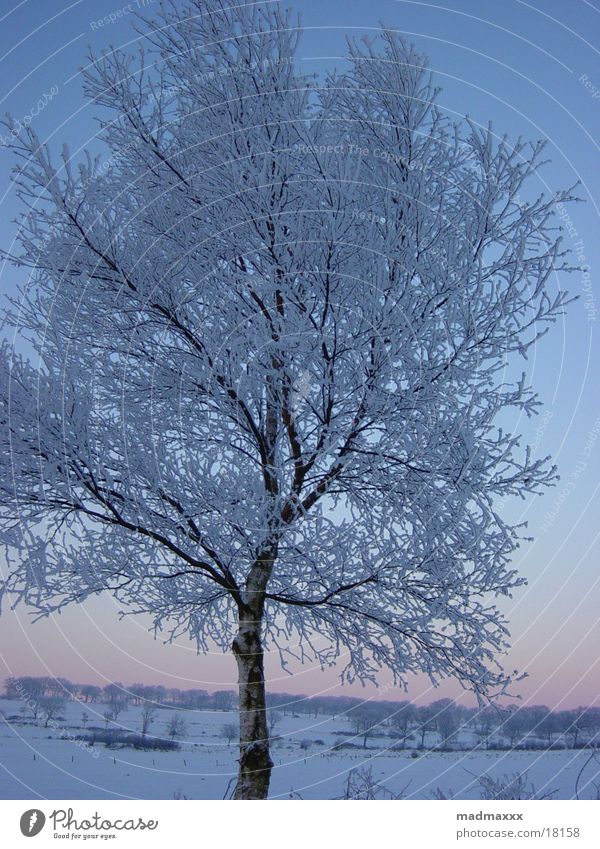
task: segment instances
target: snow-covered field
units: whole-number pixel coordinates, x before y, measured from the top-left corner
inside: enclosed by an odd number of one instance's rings
[[[212,711],[183,711],[188,730],[178,752],[159,752],[117,748],[112,750],[99,743],[88,752],[73,737],[83,732],[81,719],[82,709],[89,713],[89,726],[104,727],[104,704],[68,704],[62,714],[65,719],[46,729],[20,714],[20,703],[3,700],[0,705],[5,718],[0,725],[0,798],[120,799],[223,798],[236,771],[236,749],[219,736],[224,725],[236,721],[235,713]],[[343,717],[320,716],[316,719],[290,716],[281,718],[274,732],[281,738],[273,747],[274,768],[270,794],[272,798],[332,799],[341,796],[350,769],[370,768],[373,778],[397,795],[404,787],[404,798],[427,799],[436,788],[459,799],[479,798],[477,778],[485,773],[495,777],[525,772],[539,794],[556,791],[555,799],[574,798],[579,773],[579,798],[596,797],[595,784],[600,783],[600,757],[590,759],[591,751],[483,752],[425,753],[414,759],[410,752],[390,752],[390,738],[370,738],[367,749],[332,750],[341,740],[352,739],[349,724]],[[129,706],[119,717],[119,726],[139,732],[142,709]],[[175,711],[167,709],[158,711],[149,733],[166,737],[166,724]],[[59,739],[66,732],[72,739]]]

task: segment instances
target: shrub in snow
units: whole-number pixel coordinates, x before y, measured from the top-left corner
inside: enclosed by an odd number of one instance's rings
[[[111,729],[107,730],[101,730],[82,735],[76,738],[85,741],[92,745],[98,743],[102,743],[108,748],[131,748],[164,751],[175,751],[179,749],[179,745],[176,740],[162,738],[139,734],[117,729]]]
[[[347,777],[343,794],[340,798],[347,800],[364,800],[387,799],[397,800],[403,798],[408,785],[402,789],[399,793],[395,794],[383,784],[375,779],[372,767],[360,767],[355,769],[350,770]]]
[[[506,774],[498,778],[485,774],[478,778],[478,787],[481,799],[488,801],[511,800],[536,800],[551,799],[557,791],[538,792],[534,786],[528,783],[527,773],[519,774],[515,773],[511,775]]]

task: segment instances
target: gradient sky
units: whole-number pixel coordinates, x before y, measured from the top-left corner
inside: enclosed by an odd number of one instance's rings
[[[539,176],[539,191],[581,183],[579,194],[587,202],[567,209],[565,240],[588,270],[559,281],[580,298],[550,335],[535,347],[527,370],[546,407],[535,420],[514,422],[541,455],[552,454],[559,467],[561,482],[543,497],[508,505],[510,517],[527,520],[534,543],[523,547],[517,566],[530,581],[504,609],[510,616],[513,648],[504,665],[530,674],[516,689],[527,701],[563,707],[600,702],[600,592],[598,516],[600,512],[600,399],[597,324],[600,295],[597,272],[600,267],[599,209],[600,173],[597,141],[600,137],[600,10],[586,0],[503,0],[452,0],[439,4],[402,0],[295,0],[287,4],[301,12],[305,34],[300,54],[304,70],[343,66],[344,38],[377,29],[380,22],[401,31],[427,54],[441,88],[440,106],[455,120],[467,115],[484,126],[491,119],[496,133],[547,139],[550,163]],[[47,105],[31,121],[40,136],[56,149],[67,140],[72,152],[94,142],[94,111],[84,102],[78,69],[85,64],[88,45],[95,51],[122,45],[136,46],[132,9],[144,6],[147,14],[158,7],[156,0],[123,3],[118,0],[0,0],[0,110],[23,120],[46,94]],[[153,639],[141,617],[120,620],[114,600],[106,595],[34,626],[25,607],[0,616],[0,677],[18,674],[52,674],[101,684],[111,680],[163,683],[168,686],[217,688],[235,686],[234,662],[219,653],[200,657],[185,639],[169,647]],[[389,674],[381,673],[381,688],[339,687],[336,670],[298,669],[292,677],[281,671],[276,655],[266,660],[270,689],[299,693],[339,692],[400,699],[403,692],[389,686]],[[0,145],[0,246],[9,249],[17,228],[11,222],[18,209],[8,176],[12,158]],[[445,682],[435,691],[426,679],[412,678],[408,695],[420,703],[461,692],[454,682]],[[11,292],[19,278],[11,268],[3,268],[0,291]],[[115,24],[99,25],[103,16],[121,12]]]

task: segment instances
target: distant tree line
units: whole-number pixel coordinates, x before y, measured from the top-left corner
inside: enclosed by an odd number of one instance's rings
[[[574,709],[554,711],[544,705],[470,708],[459,704],[450,699],[442,699],[421,707],[408,702],[363,702],[348,707],[347,714],[353,733],[366,749],[369,737],[386,736],[396,740],[394,748],[434,748],[444,750],[464,748],[468,739],[471,746],[485,749],[504,748],[577,748],[581,746],[600,745],[600,707],[579,707]]]
[[[270,692],[267,699],[269,732],[272,737],[282,716],[332,716],[346,722],[346,731],[339,732],[347,743],[349,731],[357,744],[366,748],[371,738],[388,738],[393,748],[442,749],[460,748],[466,739],[475,740],[478,747],[488,749],[510,746],[520,748],[557,747],[577,748],[581,746],[600,745],[600,707],[579,707],[568,710],[552,710],[545,705],[469,708],[447,698],[425,705],[417,705],[408,701],[368,700],[347,696],[312,696]],[[106,706],[103,716],[107,727],[129,706],[142,707],[142,737],[146,734],[158,708],[230,711],[237,710],[237,693],[232,690],[220,690],[210,693],[206,690],[170,688],[160,685],[110,683],[103,687],[91,684],[76,684],[64,678],[23,676],[6,678],[3,698],[22,701],[35,720],[43,719],[46,725],[61,711],[68,700],[85,704],[98,703]],[[222,736],[230,742],[238,731],[236,723],[229,723],[223,727]],[[174,727],[173,738],[181,732]]]
[[[85,703],[99,703],[106,704],[119,713],[128,706],[176,707],[194,709],[233,710],[237,708],[237,693],[232,690],[220,690],[210,693],[203,689],[194,689],[184,690],[157,685],[110,683],[102,687],[97,685],[74,683],[64,678],[22,676],[7,678],[4,683],[4,698],[27,701],[36,702],[47,697],[57,697],[65,701],[70,700]]]
[[[374,700],[366,701],[360,698],[327,696],[311,697],[272,692],[268,697],[269,705],[284,714],[309,715],[316,719],[320,715],[331,715],[347,719],[356,741],[365,747],[371,737],[391,737],[393,747],[452,749],[464,746],[465,738],[474,739],[479,747],[489,749],[507,746],[527,748],[548,747],[577,747],[581,745],[600,745],[600,707],[578,707],[573,709],[554,711],[546,706],[493,706],[470,708],[446,698],[427,705],[416,705],[408,701]]]

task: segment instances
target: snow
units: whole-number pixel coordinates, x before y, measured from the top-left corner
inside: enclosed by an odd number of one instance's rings
[[[237,768],[235,743],[231,747],[218,735],[223,725],[237,720],[234,711],[184,711],[188,731],[179,751],[167,752],[109,749],[98,743],[90,754],[74,741],[59,739],[64,731],[80,734],[82,709],[90,715],[89,725],[105,726],[102,717],[105,705],[68,703],[63,714],[66,721],[46,730],[25,717],[13,721],[5,719],[0,728],[0,798],[113,799],[170,799],[174,797],[197,799],[222,799]],[[488,752],[480,751],[425,753],[414,759],[411,751],[390,752],[390,738],[372,738],[367,749],[332,751],[333,746],[353,737],[345,717],[282,716],[275,733],[283,739],[272,746],[274,765],[270,798],[287,798],[292,793],[306,799],[331,799],[341,796],[350,769],[369,767],[375,779],[395,794],[405,788],[405,799],[426,799],[437,788],[460,799],[478,798],[476,778],[485,773],[500,779],[502,775],[527,772],[529,781],[540,794],[556,790],[555,799],[574,798],[576,779],[590,756],[589,750]],[[595,796],[594,782],[600,782],[600,765],[595,759],[585,768],[579,783],[581,799]],[[121,727],[140,731],[141,707],[130,707],[118,717]],[[162,735],[174,710],[159,710],[150,733]],[[20,703],[4,700],[0,707],[6,717],[19,715]],[[314,742],[306,752],[299,746],[303,740],[324,741],[322,746]]]

